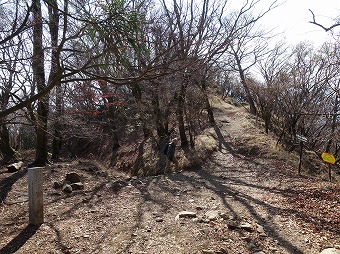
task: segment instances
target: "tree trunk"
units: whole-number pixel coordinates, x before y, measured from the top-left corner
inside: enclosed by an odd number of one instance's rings
[[[10,145],[10,141],[8,129],[6,125],[7,124],[2,123],[0,126],[0,153],[2,154],[3,158],[2,162],[7,162],[11,160],[14,156],[16,152],[15,151]]]
[[[250,107],[250,113],[254,115],[258,114],[257,113],[257,110],[253,99],[250,92],[249,88],[245,79],[244,74],[240,76],[244,78],[242,79],[241,77],[241,81],[244,89],[246,93],[246,97]],[[242,70],[241,72],[243,72]]]
[[[152,101],[154,117],[155,118],[154,121],[156,125],[157,137],[158,135],[159,140],[160,140],[166,136],[167,136],[166,129],[164,126],[163,121],[162,113],[160,107],[158,94],[156,91],[153,95]]]
[[[184,81],[181,85],[180,93],[179,94],[177,98],[177,116],[179,132],[180,137],[181,141],[181,146],[183,147],[187,147],[189,143],[185,132],[184,110],[185,97],[186,89],[186,85]]]
[[[56,84],[56,95],[55,102],[56,104],[54,131],[52,146],[52,155],[51,159],[54,161],[58,161],[60,152],[62,145],[61,115],[62,115],[62,98],[61,79],[59,73],[61,68],[60,67],[59,60],[58,41],[59,19],[59,13],[58,9],[57,0],[51,0],[48,5],[49,19],[49,26],[51,38],[52,51],[51,58],[51,67],[49,79],[48,83],[55,82]]]
[[[250,108],[250,113],[254,115],[258,114],[257,113],[257,111],[254,100],[251,94],[247,83],[244,69],[242,68],[241,61],[237,54],[235,53],[234,52],[234,56],[237,64],[238,70],[240,76],[241,82],[245,91],[247,100],[249,104]]]
[[[205,78],[201,80],[201,85],[203,92],[205,103],[205,105],[207,112],[210,125],[213,126],[215,125],[215,121],[213,111],[211,106],[209,100],[207,93],[206,84],[206,80]],[[206,76],[205,74],[204,76]]]
[[[102,91],[103,95],[107,95],[102,99],[105,101],[105,105],[108,111],[108,126],[109,130],[111,133],[111,140],[112,144],[111,148],[112,152],[112,155],[114,155],[119,147],[120,148],[118,131],[116,122],[116,116],[113,96],[108,96],[111,92],[108,86],[106,81],[100,79],[99,84],[100,88]]]
[[[144,115],[142,107],[142,91],[139,85],[137,83],[133,85],[131,89],[132,89],[132,93],[136,101],[137,105],[137,109],[139,113],[139,121],[141,122],[142,126],[143,133],[145,138],[149,136],[150,135],[150,131],[147,127],[145,117],[142,115]]]
[[[44,52],[42,40],[43,31],[42,22],[41,5],[39,0],[34,1],[32,10],[33,14],[33,55],[32,66],[35,80],[37,87],[39,93],[46,87],[45,81],[44,60]],[[49,102],[49,96],[48,94],[38,100],[37,118],[36,127],[37,134],[36,153],[36,157],[33,163],[34,166],[45,166],[48,162],[47,135],[48,108]]]

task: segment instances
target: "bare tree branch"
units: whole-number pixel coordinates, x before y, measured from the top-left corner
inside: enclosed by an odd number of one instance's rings
[[[309,9],[310,13],[311,12],[313,19],[313,21],[308,22],[315,25],[316,25],[320,27],[326,31],[327,32],[333,29],[338,26],[340,26],[340,23],[336,23],[329,27],[328,28],[317,22],[316,21],[315,15],[312,10]]]

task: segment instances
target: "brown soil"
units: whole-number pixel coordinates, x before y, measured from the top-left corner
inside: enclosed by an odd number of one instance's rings
[[[254,253],[261,250],[265,253],[318,253],[326,247],[340,247],[340,185],[319,178],[296,175],[297,157],[276,147],[275,140],[262,132],[255,120],[247,114],[243,108],[238,108],[227,103],[221,103],[216,110],[216,118],[218,123],[212,136],[217,140],[217,151],[210,156],[203,165],[178,173],[129,179],[123,175],[118,175],[97,163],[86,161],[78,161],[46,167],[44,175],[44,213],[45,223],[40,226],[28,226],[28,213],[27,174],[26,170],[15,173],[0,172],[0,228],[0,253],[172,253]],[[53,182],[61,179],[69,172],[78,172],[84,183],[86,189],[68,194],[53,188]],[[182,211],[196,212],[197,218],[175,218]],[[218,211],[220,216],[209,220],[206,216],[207,211]],[[249,223],[251,227],[241,228],[241,223]]]

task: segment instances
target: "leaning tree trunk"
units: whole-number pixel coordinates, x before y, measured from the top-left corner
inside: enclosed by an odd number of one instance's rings
[[[241,61],[237,55],[237,54],[234,55],[235,57],[238,68],[238,71],[240,76],[241,82],[245,91],[247,100],[249,104],[250,108],[250,113],[254,115],[258,114],[257,113],[257,111],[254,100],[247,83],[246,80],[245,72],[241,65]]]
[[[203,78],[201,82],[201,87],[203,91],[204,101],[207,112],[210,125],[213,126],[215,125],[215,121],[214,117],[213,110],[210,104],[207,92],[206,84],[206,80],[207,79]],[[203,76],[205,77],[206,75]]]
[[[39,0],[35,0],[37,1],[33,1],[33,6],[32,10],[33,14],[33,57],[32,64],[33,72],[38,92],[41,92],[46,86],[45,82],[44,59],[44,52],[42,40],[43,31],[42,22],[42,18],[41,5]],[[50,96],[46,95],[38,100],[37,118],[36,127],[37,136],[36,151],[36,157],[33,163],[34,166],[45,166],[48,162],[47,135],[48,109],[49,101],[49,97]]]

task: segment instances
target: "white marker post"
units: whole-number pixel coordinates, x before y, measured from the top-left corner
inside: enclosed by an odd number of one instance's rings
[[[300,145],[299,160],[298,174],[301,175],[301,171],[302,159],[303,149],[303,145],[306,141],[307,143],[307,138],[301,135],[296,135],[296,138],[300,141]]]
[[[33,168],[28,168],[28,181],[29,203],[29,224],[34,225],[40,225],[44,223],[43,213],[43,167],[35,167]]]

